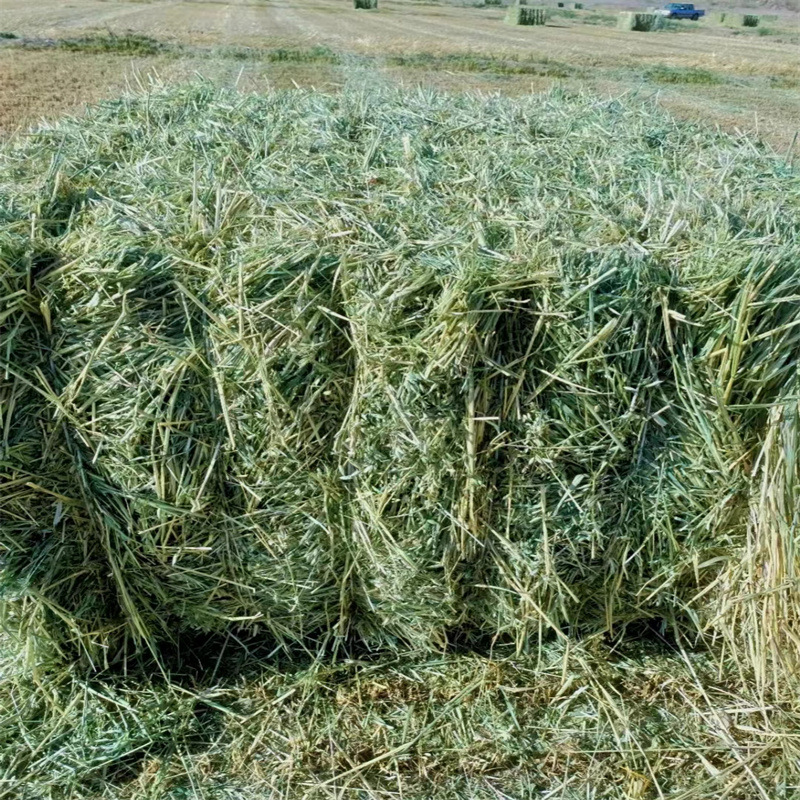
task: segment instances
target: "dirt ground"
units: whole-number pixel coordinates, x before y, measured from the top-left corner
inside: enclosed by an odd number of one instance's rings
[[[312,85],[333,88],[366,74],[397,83],[434,85],[450,89],[522,93],[556,84],[608,94],[631,92],[654,95],[681,117],[707,120],[730,129],[756,131],[780,150],[789,147],[800,124],[800,18],[785,14],[756,30],[687,23],[669,31],[647,34],[620,31],[613,27],[613,9],[596,7],[576,17],[554,17],[545,28],[504,25],[504,9],[417,2],[413,0],[382,0],[378,12],[355,11],[348,0],[139,0],[82,0],[62,1],[0,0],[0,29],[17,35],[0,46],[0,131],[18,131],[42,119],[51,118],[155,77],[165,81],[181,80],[198,73],[217,81],[258,89],[268,86]],[[147,35],[174,48],[170,53],[140,56],[65,51],[57,45],[67,39],[98,33]],[[232,47],[309,49],[324,46],[337,55],[337,62],[307,60],[295,53],[294,63],[264,61],[228,52]],[[507,61],[541,64],[541,69],[509,70]],[[595,11],[607,14],[602,24],[589,24]],[[414,64],[396,64],[400,56],[418,56]],[[488,64],[457,61],[461,57],[489,59]],[[352,69],[360,63],[369,70]]]

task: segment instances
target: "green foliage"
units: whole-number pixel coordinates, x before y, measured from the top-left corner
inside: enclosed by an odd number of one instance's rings
[[[478,53],[472,54],[441,54],[425,52],[416,52],[407,54],[386,56],[386,64],[397,67],[470,72],[479,72],[514,75],[531,75],[561,78],[576,77],[582,74],[580,69],[564,63],[547,59],[500,57],[489,56]]]
[[[726,82],[723,77],[706,69],[690,67],[689,68],[673,67],[665,65],[659,65],[645,71],[645,75],[647,79],[658,83],[675,84],[718,85]]]
[[[750,14],[746,14],[742,16],[742,27],[757,27],[759,24],[759,16]]]
[[[71,51],[93,53],[104,53],[126,55],[152,55],[157,53],[164,47],[158,41],[148,36],[130,33],[122,35],[109,34],[105,35],[92,35],[69,39],[65,39],[58,42],[59,48]]]
[[[306,48],[260,48],[237,46],[227,46],[216,48],[208,52],[208,56],[214,58],[227,58],[244,61],[255,61],[271,63],[326,63],[335,64],[341,62],[341,56],[327,47],[318,45]]]
[[[0,31],[0,39],[12,40],[19,38],[16,33],[5,31]]]

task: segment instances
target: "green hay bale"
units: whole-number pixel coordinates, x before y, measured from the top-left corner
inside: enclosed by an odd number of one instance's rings
[[[354,9],[365,9],[369,10],[378,8],[378,0],[354,0]]]
[[[120,100],[3,147],[0,157],[0,518],[3,596],[27,634],[72,652],[77,645],[97,662],[198,631],[255,632],[281,645],[320,649],[337,640],[423,650],[493,640],[525,651],[547,633],[612,631],[649,619],[671,619],[682,633],[723,635],[751,661],[794,654],[797,557],[790,538],[795,494],[800,483],[793,452],[797,421],[795,354],[800,342],[795,294],[798,232],[797,175],[741,138],[676,123],[654,107],[555,94],[519,100],[395,92],[330,96],[308,91],[245,96],[200,85]],[[778,624],[746,630],[765,608]],[[615,177],[602,185],[588,161]]]
[[[584,7],[583,3],[577,2],[570,4],[570,7],[574,10],[582,10]]]
[[[547,10],[543,8],[523,7],[518,4],[509,8],[504,21],[509,24],[518,25],[538,26],[545,25],[547,18]]]
[[[710,15],[710,21],[715,24],[720,24],[729,27],[758,27],[760,22],[765,17],[756,15],[751,15],[733,14],[729,12],[727,13],[717,13]]]
[[[485,0],[484,5],[488,7],[494,7],[501,6],[502,4],[502,0]]]
[[[663,16],[654,13],[624,12],[619,15],[618,24],[618,28],[622,30],[630,31],[649,32],[657,30],[663,27]]]

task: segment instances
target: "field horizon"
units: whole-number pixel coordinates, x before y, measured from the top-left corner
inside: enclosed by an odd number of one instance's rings
[[[217,83],[257,91],[270,87],[312,86],[334,91],[365,73],[393,85],[425,85],[452,91],[521,95],[555,86],[611,97],[633,91],[644,97],[653,95],[675,116],[754,134],[787,153],[800,126],[800,92],[800,16],[788,10],[753,30],[704,23],[674,23],[671,30],[649,35],[616,31],[616,7],[594,4],[579,12],[555,8],[547,26],[531,28],[503,25],[504,8],[388,0],[377,11],[364,15],[338,0],[255,0],[228,2],[97,0],[32,5],[22,0],[4,0],[2,27],[17,38],[0,40],[0,132],[20,131],[41,120],[80,110],[84,105],[156,79],[170,84],[201,75]],[[90,42],[105,37],[142,39],[143,47],[111,47]]]

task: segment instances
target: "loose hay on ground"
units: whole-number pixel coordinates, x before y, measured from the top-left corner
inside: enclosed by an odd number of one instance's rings
[[[537,656],[518,658],[405,654],[400,659],[261,663],[213,648],[214,669],[190,684],[133,674],[126,681],[103,675],[89,680],[73,671],[28,673],[21,659],[1,660],[0,705],[15,711],[0,718],[0,764],[6,796],[76,800],[173,800],[202,795],[222,800],[263,800],[268,797],[319,800],[349,792],[367,798],[398,795],[411,800],[478,800],[551,796],[621,800],[663,796],[699,800],[748,800],[760,796],[789,800],[796,770],[798,715],[784,704],[764,704],[756,691],[718,673],[716,661],[706,654],[670,653],[654,642],[605,644],[596,640],[545,645]]]

